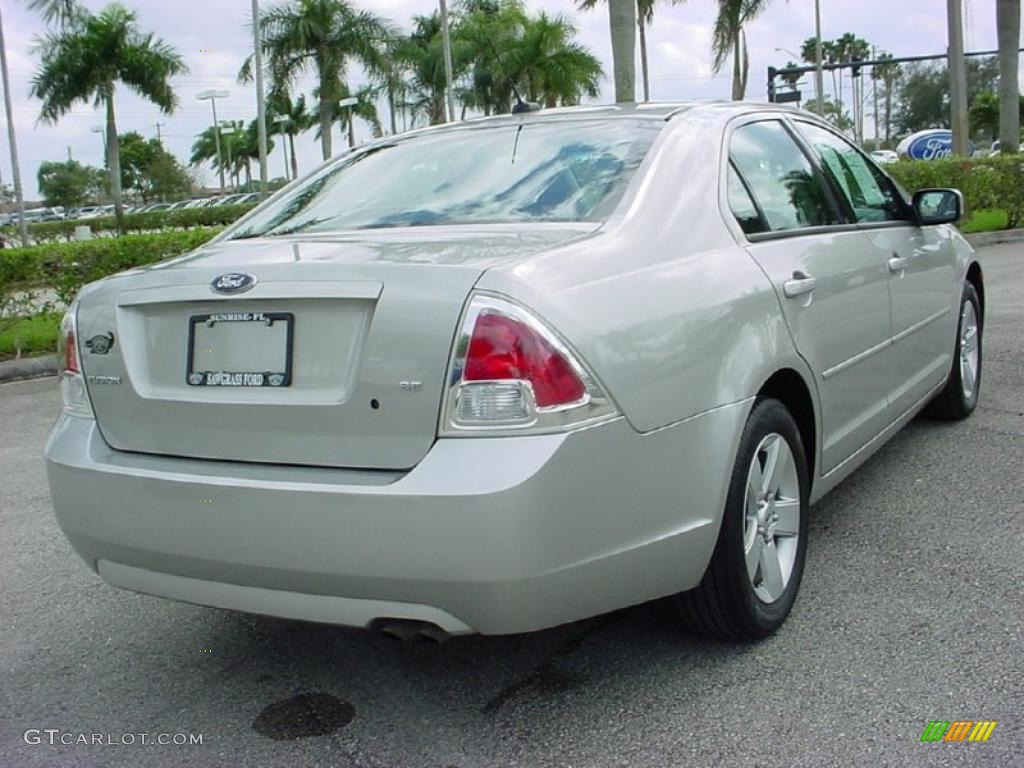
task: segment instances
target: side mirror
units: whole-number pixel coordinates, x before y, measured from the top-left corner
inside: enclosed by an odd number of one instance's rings
[[[913,206],[918,223],[922,226],[955,223],[962,218],[964,208],[962,192],[955,189],[927,189],[916,192],[913,196]]]

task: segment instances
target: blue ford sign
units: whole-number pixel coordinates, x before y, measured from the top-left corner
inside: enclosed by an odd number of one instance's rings
[[[900,141],[897,151],[913,160],[927,160],[942,159],[952,155],[952,131],[945,129],[932,129],[915,133]],[[968,156],[973,155],[975,150],[973,143],[968,142]]]

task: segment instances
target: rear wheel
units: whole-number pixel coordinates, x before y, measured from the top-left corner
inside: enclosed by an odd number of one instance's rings
[[[980,301],[975,287],[970,283],[966,283],[963,290],[953,364],[945,387],[927,407],[927,414],[933,417],[946,420],[961,420],[967,418],[976,407],[979,395],[982,369],[982,330]]]
[[[773,633],[786,619],[796,598],[804,566],[807,539],[808,471],[800,433],[789,411],[776,399],[760,399],[754,406],[741,439],[716,547],[710,563],[698,587],[677,597],[676,604],[685,623],[697,633],[728,639],[760,639]]]

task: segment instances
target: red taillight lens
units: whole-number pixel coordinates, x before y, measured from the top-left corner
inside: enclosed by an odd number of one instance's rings
[[[584,396],[587,388],[566,359],[540,334],[528,325],[518,320],[492,312],[481,314],[476,320],[467,353],[463,378],[467,381],[496,380],[523,380],[531,383],[537,406],[541,408],[579,402]]]
[[[80,372],[77,356],[76,341],[74,331],[69,329],[66,332],[64,340],[64,372],[70,374],[76,374]]]

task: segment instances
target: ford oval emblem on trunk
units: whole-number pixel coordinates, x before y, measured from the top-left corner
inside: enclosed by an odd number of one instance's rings
[[[211,286],[213,291],[224,294],[235,294],[244,292],[249,290],[257,284],[257,279],[252,275],[244,273],[227,273],[219,276],[212,281]]]

